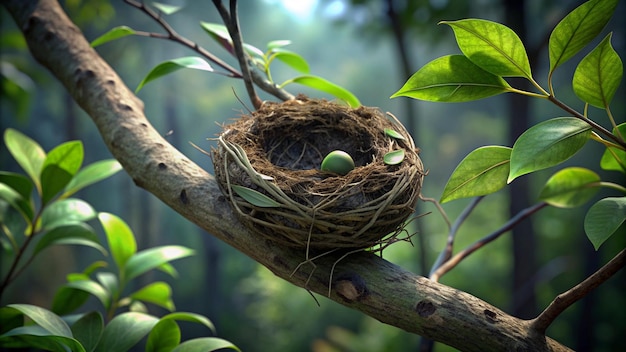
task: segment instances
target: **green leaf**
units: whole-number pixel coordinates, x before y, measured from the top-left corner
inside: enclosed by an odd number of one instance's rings
[[[294,69],[302,73],[308,74],[310,71],[308,63],[303,57],[296,53],[285,49],[279,48],[275,48],[271,50],[273,54],[269,60],[270,61],[275,58],[281,61],[289,66]]]
[[[68,337],[55,335],[42,327],[37,325],[33,325],[15,328],[0,336],[0,346],[10,348],[26,348],[58,352],[65,352],[69,351],[84,352],[85,350],[81,344],[75,339]]]
[[[386,128],[384,130],[385,134],[393,138],[400,140],[405,140],[404,136],[398,132],[392,129]]]
[[[68,244],[85,245],[83,246],[91,247],[99,251],[104,255],[108,253],[102,246],[93,228],[87,224],[83,223],[76,223],[57,227],[56,227],[43,235],[37,243],[33,255],[34,256],[41,252],[43,250],[53,245]]]
[[[585,217],[584,226],[586,234],[596,250],[623,224],[626,219],[626,197],[609,197],[601,200],[596,203],[590,208]]]
[[[59,200],[54,202],[45,208],[41,217],[41,226],[43,230],[51,230],[57,227],[62,226],[75,224],[93,219],[97,214],[93,208],[86,202],[82,200],[73,198],[66,198],[68,199]]]
[[[106,291],[110,293],[111,296],[118,296],[119,290],[119,283],[116,275],[110,272],[97,272],[96,277],[97,281],[104,287]]]
[[[61,315],[65,315],[73,312],[84,304],[91,295],[86,291],[66,286],[63,286],[57,290],[54,297],[51,309],[55,314]]]
[[[80,168],[83,162],[84,152],[82,142],[78,141],[71,141],[59,145],[49,152],[43,164],[41,173],[42,193],[42,200],[43,204],[47,204],[51,199],[67,185]]]
[[[317,76],[306,75],[304,76],[300,76],[283,83],[282,86],[291,83],[297,83],[330,94],[339,99],[344,101],[350,106],[354,108],[359,107],[361,104],[357,97],[352,94],[351,92],[344,88],[322,78]]]
[[[549,39],[550,74],[559,66],[576,54],[600,33],[612,16],[619,0],[592,0],[584,3],[575,9],[559,22],[552,32]]]
[[[510,171],[508,179],[509,183],[519,176],[560,164],[572,156],[583,147],[591,135],[591,126],[581,120],[571,117],[561,117],[548,120],[540,123],[530,128],[521,135],[514,144],[511,156],[511,160]]]
[[[117,160],[111,159],[109,160],[104,160],[93,163],[80,170],[65,187],[65,190],[61,198],[65,198],[84,188],[85,187],[107,178],[113,175],[122,169],[121,165]]]
[[[275,49],[282,48],[282,47],[290,45],[292,42],[289,40],[273,40],[275,41],[270,41],[267,45],[267,49],[271,51]]]
[[[234,344],[228,341],[219,338],[211,337],[206,337],[204,338],[198,338],[186,341],[181,344],[172,350],[172,352],[199,352],[214,351],[228,348],[237,351],[241,351]]]
[[[161,319],[153,328],[148,336],[146,344],[146,352],[169,352],[180,344],[181,336],[180,328],[176,322],[170,319]]]
[[[216,332],[215,326],[213,324],[208,318],[202,315],[194,313],[186,312],[174,312],[166,315],[161,318],[161,320],[172,319],[172,320],[192,322],[201,324],[205,326],[210,329],[212,333]]]
[[[573,76],[573,88],[575,93],[580,99],[589,104],[604,109],[608,108],[613,97],[621,81],[623,74],[623,66],[620,58],[611,45],[611,33],[609,33],[599,45],[580,62]]]
[[[141,251],[130,257],[126,264],[125,272],[127,281],[131,279],[147,272],[171,261],[193,255],[194,251],[188,248],[181,246],[172,245],[170,246],[165,246],[152,248]]]
[[[450,55],[438,58],[428,63],[409,78],[402,88],[392,95],[391,98],[402,96],[428,101],[439,102],[466,102],[485,98],[506,92],[510,87],[507,82],[503,79],[484,70],[462,55]]]
[[[104,287],[97,282],[92,280],[81,280],[77,281],[73,281],[66,283],[65,287],[81,290],[90,294],[97,298],[103,305],[107,310],[110,306],[111,302],[111,293],[107,291]]]
[[[126,351],[138,343],[143,337],[147,335],[150,331],[158,322],[157,318],[146,314],[134,312],[128,312],[115,316],[105,328],[100,342],[96,350],[98,352],[121,351]]]
[[[98,217],[104,229],[108,242],[110,252],[119,269],[123,270],[127,262],[136,252],[136,242],[133,233],[126,223],[120,218],[115,215],[108,213],[99,213]]]
[[[184,68],[194,69],[211,72],[214,70],[209,63],[201,57],[189,56],[170,60],[161,63],[152,69],[144,79],[139,84],[135,91],[136,94],[143,86],[151,81]]]
[[[613,147],[607,147],[607,148],[602,156],[600,163],[601,168],[607,170],[619,171],[626,174],[626,152],[625,150]],[[624,123],[619,125],[613,129],[613,134],[617,136],[621,135],[622,136],[626,137],[626,123]]]
[[[40,176],[43,164],[46,157],[46,154],[39,144],[23,134],[13,129],[8,128],[4,134],[4,141],[9,151],[13,157],[31,179],[35,185],[39,193],[41,193],[41,189]]]
[[[255,190],[245,187],[237,185],[231,185],[231,187],[235,192],[238,195],[251,204],[260,207],[280,207],[281,204],[272,199],[265,195]]]
[[[553,206],[565,208],[570,208],[579,206],[587,202],[597,193],[601,179],[599,175],[592,171],[584,168],[576,167],[571,167],[559,171],[552,176],[541,191],[539,197],[542,200]]]
[[[33,204],[28,200],[23,198],[20,193],[9,186],[5,184],[0,182],[0,200],[5,200],[8,204],[19,212],[29,225],[33,222],[34,213]]]
[[[477,149],[468,154],[459,164],[450,177],[444,189],[441,199],[441,203],[445,203],[457,199],[466,198],[485,195],[493,193],[501,189],[507,184],[506,180],[509,172],[509,164],[511,153],[511,148],[499,146],[485,146]]]
[[[29,318],[35,323],[53,335],[72,338],[72,333],[68,325],[58,316],[52,312],[44,308],[28,304],[10,304],[6,306],[17,310]]]
[[[78,340],[84,347],[88,351],[93,351],[96,347],[102,335],[104,328],[104,320],[99,312],[94,311],[84,315],[77,321],[71,325],[71,329],[76,340]]]
[[[176,310],[172,298],[172,290],[169,284],[162,282],[155,282],[150,284],[131,294],[130,296],[132,299],[139,300],[146,302],[152,303],[162,307],[170,311]]]
[[[136,32],[135,30],[129,27],[125,26],[121,26],[113,28],[104,34],[97,38],[91,42],[91,46],[94,47],[104,44],[108,42],[122,38],[131,35],[135,34]]]
[[[184,7],[181,6],[177,6],[160,3],[157,2],[153,2],[152,5],[156,8],[162,13],[166,15],[170,15],[178,11]]]
[[[23,199],[27,200],[31,198],[33,188],[33,184],[31,180],[27,177],[21,174],[10,172],[4,171],[0,171],[0,182],[8,186],[20,194]]]
[[[202,28],[208,33],[211,38],[212,38],[228,51],[232,55],[234,55],[234,49],[230,35],[227,29],[224,25],[220,24],[210,23],[201,21],[200,23]]]
[[[525,47],[517,34],[509,28],[499,23],[480,19],[465,19],[457,21],[445,21],[439,22],[451,26],[454,31],[460,49],[467,58],[484,70],[498,76],[514,76],[532,78],[531,70]]]
[[[395,150],[387,153],[383,156],[383,160],[385,164],[390,165],[395,165],[399,164],[404,160],[405,154],[405,150],[403,149],[398,149],[400,150]]]

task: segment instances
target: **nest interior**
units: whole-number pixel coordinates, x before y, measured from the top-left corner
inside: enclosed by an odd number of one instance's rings
[[[314,249],[365,248],[382,243],[384,236],[400,231],[404,222],[412,213],[420,191],[424,173],[422,164],[411,136],[395,118],[389,118],[376,108],[360,107],[355,109],[324,100],[316,100],[300,97],[296,100],[280,103],[266,103],[252,114],[243,116],[225,127],[212,154],[216,177],[224,193],[231,201],[240,220],[252,231],[282,245]],[[321,171],[320,166],[324,157],[333,150],[342,150],[350,154],[355,163],[355,169],[343,176]],[[249,188],[265,195],[279,204],[275,206],[257,206],[245,200],[233,189],[233,185]],[[404,159],[398,165],[388,165],[383,160],[385,154],[400,149],[404,149]],[[399,133],[404,138],[394,138],[385,133],[386,128]]]

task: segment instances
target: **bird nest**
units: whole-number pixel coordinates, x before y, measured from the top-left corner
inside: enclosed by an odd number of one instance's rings
[[[311,249],[330,250],[339,248],[350,249],[361,249],[384,243],[401,232],[408,217],[412,214],[421,189],[424,173],[423,166],[411,136],[395,117],[388,118],[377,109],[368,107],[352,108],[323,100],[315,100],[298,97],[302,99],[278,103],[266,103],[258,110],[225,127],[218,139],[218,145],[212,152],[215,173],[223,192],[231,202],[240,221],[253,232],[281,245]],[[327,154],[335,150],[344,150],[354,159],[355,168],[344,176],[320,170],[320,165]],[[388,156],[401,154],[404,150],[404,159],[389,162]]]

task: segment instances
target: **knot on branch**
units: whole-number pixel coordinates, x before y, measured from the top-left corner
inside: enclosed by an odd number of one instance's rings
[[[427,317],[435,313],[436,309],[437,309],[433,303],[427,300],[423,300],[419,302],[418,302],[415,307],[415,311],[422,317]]]
[[[333,284],[333,286],[338,295],[344,299],[344,300],[352,302],[356,301],[360,301],[368,296],[369,291],[365,282],[362,277],[357,274],[352,273],[350,274],[346,274],[339,276]]]

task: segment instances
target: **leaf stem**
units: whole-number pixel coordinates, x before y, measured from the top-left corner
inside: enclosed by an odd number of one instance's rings
[[[626,194],[626,187],[623,186],[615,183],[603,181],[601,182],[599,182],[598,185],[599,186],[610,188],[621,192]]]
[[[433,281],[438,281],[440,277],[454,268],[465,258],[474,252],[500,236],[510,230],[520,222],[548,205],[546,202],[541,202],[524,209],[518,213],[497,230],[470,245],[441,265],[435,272],[430,275],[430,279]]]
[[[580,119],[584,121],[590,125],[597,131],[611,139],[621,146],[623,149],[626,148],[626,142],[622,140],[603,127],[592,120],[581,114],[556,98],[554,95],[550,95],[547,99],[565,111],[571,114],[575,117]]]
[[[508,87],[510,88],[506,88],[506,91],[513,93],[524,95],[526,96],[539,98],[546,99],[550,96],[546,94],[541,94],[527,91],[518,89],[513,87]]]
[[[618,254],[605,265],[580,283],[569,290],[557,296],[544,311],[531,322],[531,329],[543,335],[554,320],[567,308],[584,297],[611,277],[626,265],[626,249],[622,249]]]

